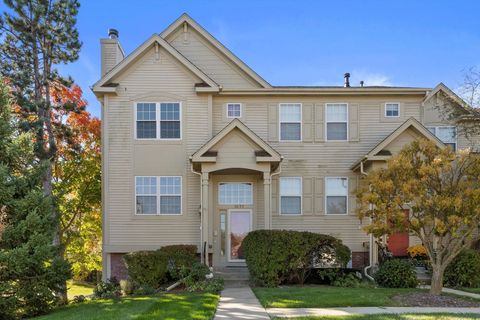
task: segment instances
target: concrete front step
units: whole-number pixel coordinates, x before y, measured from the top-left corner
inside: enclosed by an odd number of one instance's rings
[[[248,281],[250,277],[248,270],[246,267],[227,267],[223,268],[219,268],[215,270],[214,268],[214,272],[216,276],[222,277],[225,281],[244,282],[248,282]]]

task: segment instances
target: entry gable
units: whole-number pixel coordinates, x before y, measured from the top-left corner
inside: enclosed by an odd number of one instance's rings
[[[271,85],[261,77],[253,70],[216,39],[207,31],[188,15],[185,12],[159,35],[170,43],[173,47],[180,52],[219,84],[226,88],[246,89],[247,88],[271,88]]]
[[[235,154],[242,155],[247,155],[247,157],[255,159],[256,162],[279,162],[283,159],[280,154],[258,136],[250,129],[238,119],[234,119],[223,129],[196,152],[192,155],[191,160],[193,162],[216,162],[219,155],[219,153],[230,153],[230,155],[235,157]]]
[[[445,144],[426,128],[417,120],[415,118],[411,117],[369,151],[362,159],[358,161],[351,167],[353,171],[357,170],[362,162],[371,161],[385,161],[393,155],[398,153],[405,145],[417,139],[421,138],[429,140],[435,143],[440,148],[446,148]]]

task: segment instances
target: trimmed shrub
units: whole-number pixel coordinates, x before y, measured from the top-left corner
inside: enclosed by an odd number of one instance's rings
[[[478,251],[471,249],[466,249],[461,252],[448,266],[445,271],[444,276],[444,285],[451,287],[480,287],[480,254]]]
[[[94,298],[99,299],[111,299],[119,297],[121,294],[119,282],[114,278],[110,278],[112,279],[109,279],[105,282],[102,281],[98,283],[94,289]]]
[[[182,282],[185,286],[188,291],[192,292],[199,291],[212,292],[219,293],[223,288],[223,279],[215,276],[209,277],[207,276],[211,274],[211,270],[205,265],[198,262],[196,262],[189,268],[183,267],[180,273],[182,278]]]
[[[134,284],[140,286],[148,286],[156,289],[163,283],[167,281],[167,268],[168,260],[166,255],[161,253],[158,251],[142,251],[130,253],[124,256],[124,259],[126,263],[129,277]]]
[[[339,267],[344,267],[350,258],[350,251],[340,240],[330,236],[308,232],[304,232],[284,230],[257,230],[249,233],[242,243],[247,265],[252,278],[257,284],[269,287],[274,287],[286,282],[297,283],[303,284],[309,273],[316,265],[335,265]]]
[[[382,264],[380,266],[374,277],[377,284],[383,287],[392,288],[415,288],[418,284],[418,282],[414,268],[412,263],[407,260],[399,259],[392,259],[386,261]]]
[[[180,279],[180,270],[185,267],[191,267],[197,259],[197,246],[193,245],[171,245],[169,246],[165,246],[159,249],[158,251],[160,255],[164,255],[166,257],[168,274],[172,280],[176,280]]]

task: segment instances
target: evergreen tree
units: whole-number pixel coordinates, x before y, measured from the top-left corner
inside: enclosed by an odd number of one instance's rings
[[[68,264],[58,257],[58,247],[52,244],[54,226],[51,205],[51,198],[43,193],[42,186],[42,178],[45,167],[38,164],[34,155],[31,135],[27,133],[19,134],[15,127],[16,123],[10,116],[13,109],[7,88],[0,79],[0,152],[1,156],[0,161],[0,223],[2,227],[0,243],[0,319],[12,319],[38,315],[44,313],[50,309],[58,299],[56,293],[71,273]]]
[[[76,17],[78,13],[79,5],[79,0],[3,0],[8,8],[0,19],[0,38],[2,42],[0,46],[0,75],[9,80],[12,87],[15,100],[19,110],[19,126],[23,131],[32,133],[35,141],[34,148],[35,157],[44,168],[41,178],[43,194],[52,200],[45,204],[45,211],[49,205],[53,215],[52,243],[57,246],[61,245],[60,218],[53,192],[52,182],[53,178],[52,168],[57,154],[56,137],[63,137],[68,140],[70,133],[63,120],[71,111],[75,112],[83,109],[83,105],[79,106],[69,101],[54,101],[51,95],[54,90],[63,87],[70,87],[72,80],[62,77],[56,69],[58,65],[76,61],[81,45],[78,39],[78,32],[76,28]],[[62,301],[66,303],[66,283],[58,291]]]

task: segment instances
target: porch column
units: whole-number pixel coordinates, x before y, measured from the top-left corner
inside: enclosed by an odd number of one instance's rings
[[[272,228],[272,224],[271,219],[272,221],[271,212],[271,177],[270,172],[264,172],[263,174],[264,188],[264,229],[270,229]]]
[[[209,205],[208,207],[209,191],[209,172],[203,172],[201,177],[202,181],[201,185],[202,185],[201,213],[202,222],[201,226],[202,230],[202,242],[201,253],[202,263],[209,264],[208,253],[209,244],[208,237],[209,239],[208,227]],[[204,254],[205,251],[205,256]]]

